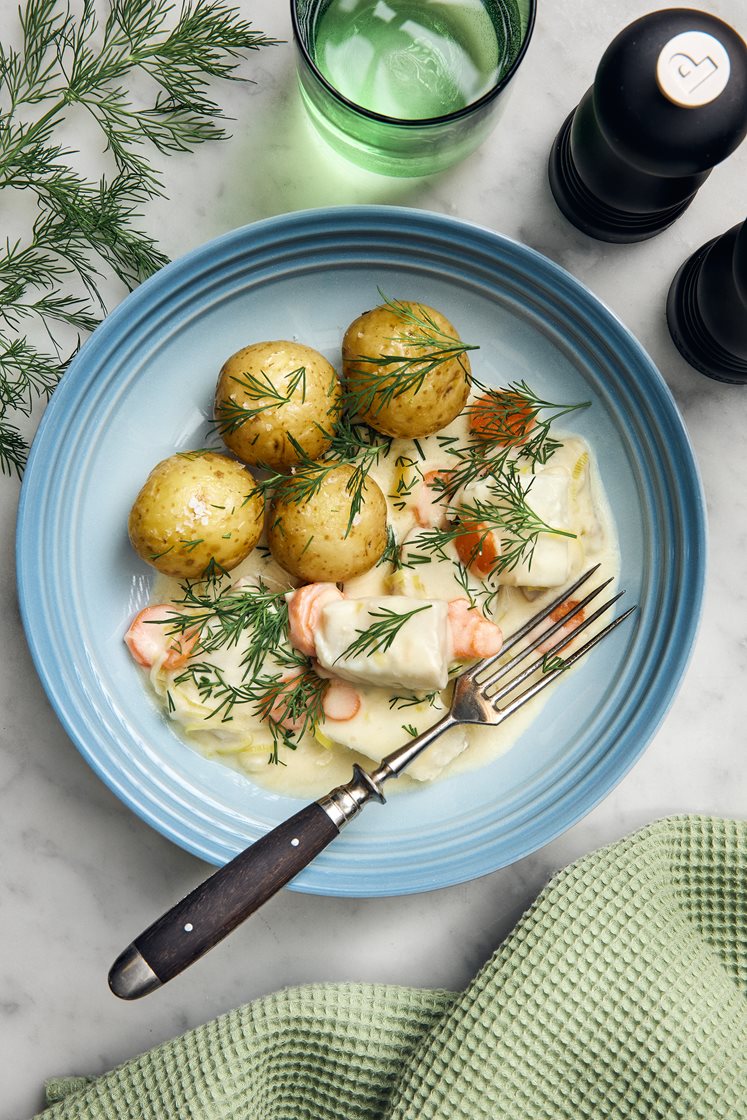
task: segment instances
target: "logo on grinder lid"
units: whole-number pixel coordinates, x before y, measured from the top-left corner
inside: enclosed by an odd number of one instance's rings
[[[700,31],[690,31],[679,34],[667,42],[658,56],[656,74],[659,90],[674,104],[684,107],[697,107],[705,105],[716,99],[726,87],[730,74],[730,63],[728,54],[721,42],[711,35]]]

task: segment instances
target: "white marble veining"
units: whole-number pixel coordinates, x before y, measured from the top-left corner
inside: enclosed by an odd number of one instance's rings
[[[231,141],[170,161],[165,176],[169,199],[149,208],[148,225],[172,256],[240,224],[288,210],[346,203],[396,203],[453,214],[494,228],[541,250],[585,282],[638,336],[662,372],[684,415],[701,469],[710,520],[710,554],[704,615],[692,659],[678,697],[645,754],[609,796],[564,836],[517,864],[472,883],[425,895],[381,900],[332,900],[285,891],[197,967],[154,996],[132,1006],[116,1001],[105,985],[108,965],[131,936],[198,881],[206,869],[124,809],[87,767],[61,729],[38,682],[23,637],[15,594],[13,550],[17,484],[0,478],[0,767],[0,1052],[3,1068],[0,1120],[28,1117],[42,1105],[42,1080],[61,1073],[99,1073],[144,1049],[264,992],[305,981],[366,980],[455,988],[463,987],[559,866],[660,816],[687,810],[742,817],[747,809],[744,684],[747,667],[747,389],[722,385],[695,372],[680,358],[667,333],[663,311],[667,286],[680,263],[699,245],[744,218],[747,144],[716,170],[677,225],[648,243],[618,248],[591,240],[567,224],[552,203],[545,172],[548,149],[561,122],[590,83],[602,50],[624,25],[657,5],[640,0],[541,0],[537,31],[499,130],[465,163],[429,181],[389,181],[344,165],[314,140],[297,99],[291,42],[260,52],[245,67],[256,84],[222,89],[217,97],[235,119]],[[270,35],[291,39],[286,0],[242,0],[244,14]],[[745,0],[708,0],[703,6],[747,31]],[[16,26],[13,4],[0,11],[0,37]]]

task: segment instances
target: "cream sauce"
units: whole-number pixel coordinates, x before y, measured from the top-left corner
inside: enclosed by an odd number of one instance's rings
[[[150,673],[151,684],[189,743],[205,755],[248,773],[257,784],[287,796],[317,797],[350,777],[353,761],[368,767],[411,737],[434,724],[448,708],[449,691],[425,697],[357,684],[362,703],[356,716],[345,722],[322,720],[315,735],[305,734],[294,751],[280,746],[281,766],[267,763],[272,751],[272,736],[267,725],[251,711],[251,704],[235,705],[228,720],[215,711],[215,701],[201,699],[194,683],[174,684],[179,671],[169,673],[155,667]],[[577,536],[569,542],[569,583],[591,565],[599,564],[599,579],[619,577],[619,555],[614,523],[592,454],[579,436],[552,434],[562,442],[547,465],[569,472],[570,527]],[[370,471],[387,498],[389,521],[399,542],[405,542],[404,561],[417,549],[419,529],[414,510],[423,474],[453,465],[440,437],[467,438],[467,422],[463,415],[437,435],[417,440],[393,440],[391,452]],[[551,690],[546,689],[500,727],[463,726],[449,730],[416,761],[396,786],[401,789],[482,765],[508,750],[536,717]],[[447,559],[396,569],[384,562],[343,585],[344,595],[355,598],[393,594],[425,599],[465,598],[452,545]],[[493,593],[485,612],[508,636],[559,594],[560,587],[537,590],[494,584],[487,587]],[[230,585],[262,579],[271,590],[283,590],[295,584],[261,546],[231,573]],[[241,683],[242,644],[210,653],[210,658],[231,681]],[[153,590],[152,602],[178,601],[182,596],[178,583],[159,576]],[[470,574],[469,591],[479,597],[487,585]]]

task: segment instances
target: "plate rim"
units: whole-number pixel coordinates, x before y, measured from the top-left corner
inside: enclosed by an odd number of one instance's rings
[[[705,592],[707,520],[702,481],[689,435],[672,393],[650,355],[617,315],[579,279],[541,252],[480,223],[410,207],[369,205],[316,208],[268,217],[224,233],[181,255],[128,294],[84,343],[65,374],[41,420],[33,443],[19,501],[16,546],[18,595],[24,629],[40,681],[66,733],[95,773],[124,804],[152,827],[199,858],[208,859],[199,845],[163,826],[112,780],[98,759],[79,738],[78,733],[54,687],[33,630],[33,611],[27,591],[30,569],[23,555],[24,533],[28,524],[37,460],[44,454],[47,429],[64,415],[67,393],[63,391],[65,383],[75,385],[76,372],[119,326],[119,322],[150,297],[151,289],[160,290],[171,275],[188,277],[190,266],[255,233],[262,235],[317,223],[348,223],[353,227],[365,221],[408,222],[440,231],[470,228],[478,235],[530,261],[544,273],[559,277],[581,302],[593,308],[621,332],[653,378],[679,438],[678,454],[685,453],[692,471],[690,478],[698,538],[691,549],[696,558],[695,580],[696,603],[686,633],[686,651],[680,654],[673,678],[658,705],[656,719],[648,721],[639,748],[626,754],[623,765],[618,758],[613,777],[595,798],[586,801],[525,850],[486,869],[444,878],[432,883],[381,889],[334,889],[334,868],[322,870],[320,883],[297,880],[289,886],[301,892],[348,897],[382,897],[438,889],[476,878],[522,858],[557,838],[595,808],[616,787],[650,743],[667,714],[683,680],[694,649]],[[317,263],[317,269],[325,270],[327,264]]]

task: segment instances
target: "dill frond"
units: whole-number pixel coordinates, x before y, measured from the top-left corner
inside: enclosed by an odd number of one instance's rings
[[[403,301],[386,297],[379,289],[383,303],[403,324],[401,332],[391,337],[393,352],[374,355],[362,354],[348,358],[349,372],[346,387],[346,406],[351,415],[375,413],[405,393],[417,393],[432,370],[450,361],[458,361],[470,381],[472,380],[462,356],[480,347],[465,343],[459,338],[446,332],[438,326],[427,307],[417,304],[417,312]]]
[[[273,43],[223,0],[183,0],[177,9],[171,0],[110,0],[107,17],[100,20],[93,0],[84,0],[77,16],[64,0],[28,0],[20,14],[22,41],[18,50],[0,44],[0,189],[33,197],[37,211],[29,233],[0,247],[0,473],[22,475],[28,447],[13,417],[16,411],[29,416],[35,399],[49,397],[84,334],[93,330],[107,311],[101,292],[103,281],[113,275],[129,290],[168,262],[155,240],[139,227],[141,206],[148,200],[163,195],[162,181],[150,155],[190,151],[203,142],[226,137],[221,110],[208,94],[215,79],[244,80],[236,70],[247,52]],[[70,164],[76,153],[55,140],[71,110],[79,108],[96,123],[114,170],[95,181],[84,178]],[[146,74],[155,89],[152,105],[138,106],[130,93],[134,74]],[[51,353],[38,346],[34,332],[50,339]]]

